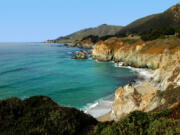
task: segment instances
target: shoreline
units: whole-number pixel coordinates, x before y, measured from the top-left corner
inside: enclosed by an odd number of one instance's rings
[[[138,68],[127,66],[123,66],[121,65],[116,67],[128,68],[135,72],[136,72],[140,75],[137,76],[144,79],[142,80],[143,79],[139,80],[138,81],[138,77],[132,85],[135,89],[136,88],[140,86],[141,88],[141,84],[143,87],[144,82],[145,84],[147,80],[148,81],[152,76],[153,78],[153,74],[154,74],[152,70],[150,70],[143,68]],[[112,112],[113,103],[110,110],[110,111],[98,117],[96,117],[96,120],[100,122],[102,122],[113,121],[112,116],[111,118]],[[113,102],[114,104],[114,99]],[[117,64],[116,62],[115,64]]]
[[[123,86],[119,86],[119,88],[115,90],[114,89],[115,94],[119,89],[120,88],[124,92],[128,91],[129,87],[130,86],[135,93],[131,94],[136,94],[136,90],[140,96],[140,101],[142,97],[141,107],[135,104],[139,101],[138,100],[134,102],[135,107],[139,110],[147,112],[152,110],[162,105],[166,102],[164,98],[158,97],[158,95],[156,95],[158,90],[162,90],[167,89],[167,86],[158,86],[163,84],[167,80],[163,78],[171,74],[161,74],[166,70],[157,64],[160,64],[158,60],[163,60],[162,66],[163,65],[167,65],[165,61],[168,61],[168,57],[164,54],[159,55],[153,59],[157,59],[156,63],[152,62],[152,59],[151,59],[150,63],[146,63],[146,59],[151,56],[149,55],[144,55],[142,60],[142,56],[137,54],[138,50],[136,50],[136,55],[129,56],[129,57],[133,57],[138,56],[138,60],[134,59],[132,61],[128,59],[128,61],[121,62],[114,59],[114,54],[111,54],[114,60],[110,60],[109,61],[107,57],[106,60],[101,61],[101,58],[99,62],[98,60],[99,54],[102,50],[95,49],[100,52],[96,52],[98,56],[93,58],[93,54],[88,56],[90,56],[88,59],[94,60],[99,63],[104,62],[109,62],[113,63],[115,67],[127,68],[132,70],[132,72],[138,72],[137,77],[133,82]],[[88,104],[82,109],[79,110],[81,110],[97,119],[98,121],[102,122],[115,120],[119,119],[120,117],[118,118],[119,114],[114,114],[114,110],[119,111],[118,113],[124,112],[127,114],[136,109],[131,108],[129,108],[133,110],[129,111],[126,111],[126,106],[129,107],[127,106],[129,105],[124,105],[118,102],[122,99],[117,97],[120,95],[117,96],[113,96],[111,97],[115,97],[110,100],[103,100],[107,98],[106,97],[102,97],[101,99],[95,101],[94,103]],[[137,97],[133,97],[133,95],[129,95],[131,99],[127,100],[126,102],[128,103],[132,101],[133,103],[132,99]],[[174,54],[175,57],[178,57],[178,54]],[[121,61],[122,61],[124,57],[122,53],[122,57]],[[168,71],[171,72],[176,75],[172,70]],[[141,59],[142,63],[137,61]],[[121,109],[121,105],[123,107],[124,111]],[[83,50],[85,49],[83,48],[79,48]],[[176,69],[173,69],[173,71],[176,71]],[[159,81],[165,81],[160,83]],[[104,58],[104,54],[102,57]],[[134,64],[137,62],[138,64]],[[165,66],[166,68],[169,66]]]
[[[89,114],[95,118],[99,121],[103,122],[106,121],[111,121],[110,117],[110,113],[112,110],[113,105],[114,101],[114,94],[112,94],[106,97],[102,97],[102,98],[97,100],[93,103],[91,103],[86,106],[81,110],[85,111],[83,112]],[[131,72],[135,72],[137,73],[137,77],[134,81],[132,85],[134,86],[132,87],[136,87],[140,85],[150,79],[153,75],[153,72],[154,71],[143,68],[137,68],[129,66],[123,66],[123,64],[122,62],[118,63],[116,63],[113,61],[111,61],[114,66],[118,68],[127,68],[131,70],[133,71]],[[122,87],[124,86],[120,86],[118,87]],[[115,89],[114,92],[112,93],[115,93]],[[97,59],[96,61],[98,62]]]

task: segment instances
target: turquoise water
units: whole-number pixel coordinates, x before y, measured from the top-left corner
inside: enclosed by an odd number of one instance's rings
[[[61,105],[69,106],[78,108],[82,108],[88,104],[92,103],[101,98],[113,94],[116,88],[126,84],[130,81],[134,79],[136,73],[126,68],[120,68],[114,67],[114,64],[109,62],[105,63],[99,63],[90,59],[84,60],[72,60],[71,57],[75,51],[80,50],[77,48],[65,47],[60,44],[54,44],[32,43],[0,43],[0,99],[2,99],[14,96],[18,97],[23,99],[35,95],[43,95],[51,97],[54,101]]]

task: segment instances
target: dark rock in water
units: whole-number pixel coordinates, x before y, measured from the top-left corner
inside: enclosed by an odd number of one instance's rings
[[[79,135],[83,134],[82,131],[86,131],[90,128],[89,127],[93,126],[97,124],[97,121],[92,117],[74,108],[70,108],[64,107],[59,106],[49,98],[48,97],[40,96],[37,96],[26,99],[23,101],[17,98],[12,98],[4,100],[0,100],[0,134],[5,135],[72,135],[76,134]]]
[[[69,46],[69,44],[65,43],[64,42],[64,46]]]
[[[87,56],[85,51],[83,50],[79,51],[77,51],[74,57],[71,58],[73,59],[87,59]]]

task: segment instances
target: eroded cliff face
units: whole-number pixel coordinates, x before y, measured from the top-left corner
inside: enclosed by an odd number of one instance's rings
[[[125,66],[130,66],[138,68],[144,68],[151,69],[155,71],[152,79],[151,80],[155,86],[162,90],[166,90],[170,88],[179,86],[180,84],[180,73],[179,75],[180,69],[180,40],[175,41],[177,42],[167,41],[156,41],[156,44],[154,41],[146,42],[138,41],[132,44],[127,43],[122,41],[122,39],[118,38],[112,38],[103,42],[101,41],[96,44],[93,50],[92,57],[97,60],[102,61],[110,61],[112,60],[116,62],[123,62],[124,67]]]
[[[128,114],[132,112],[137,110],[147,112],[151,111],[161,105],[165,103],[165,100],[166,99],[157,97],[157,89],[153,87],[151,83],[147,81],[148,82],[145,82],[139,86],[138,87],[134,87],[130,85],[129,84],[123,87],[118,88],[115,93],[115,95],[114,104],[111,112],[110,115],[111,120],[115,120],[117,121],[121,119]]]
[[[145,42],[138,40],[132,43],[124,42],[119,38],[112,38],[103,42],[102,41],[97,43],[93,50],[93,59],[101,61],[109,61],[113,60],[116,62],[123,62],[123,66],[132,66],[138,68],[145,68],[154,70],[153,76],[145,83],[140,84],[139,86],[135,87],[128,85],[120,88],[116,90],[115,95],[114,104],[110,115],[112,120],[118,120],[129,113],[136,110],[145,111],[147,112],[152,110],[165,103],[167,99],[157,97],[157,91],[159,90],[161,91],[170,90],[179,86],[180,86],[180,40],[178,39],[175,41],[167,40],[163,39],[155,41]]]

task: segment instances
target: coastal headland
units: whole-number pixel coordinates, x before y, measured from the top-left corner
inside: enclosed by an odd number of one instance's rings
[[[112,34],[104,34],[100,36],[94,35],[87,35],[83,38],[80,30],[81,36],[78,40],[69,41],[72,39],[60,38],[56,40],[48,40],[47,43],[56,43],[61,40],[71,42],[69,46],[74,47],[91,48],[90,55],[92,59],[103,62],[107,62],[112,61],[121,66],[128,66],[136,68],[141,68],[152,72],[152,76],[147,80],[137,85],[128,84],[113,91],[115,95],[112,108],[110,112],[96,119],[89,115],[81,111],[74,108],[63,107],[58,105],[49,98],[44,96],[36,96],[21,100],[17,98],[11,98],[3,100],[0,100],[0,134],[5,135],[12,135],[16,134],[21,135],[134,135],[174,135],[180,133],[180,5],[179,3],[162,13],[149,16],[139,19],[124,27],[119,27],[118,33],[113,31],[118,27],[109,27],[113,30]],[[86,59],[84,51],[77,53],[75,59]],[[102,25],[101,28],[107,27],[106,25]]]
[[[180,129],[179,127],[180,121],[180,71],[180,45],[179,47],[180,40],[178,37],[162,39],[158,39],[151,41],[147,41],[145,42],[138,38],[137,39],[112,37],[104,41],[100,41],[93,45],[91,57],[96,60],[101,61],[114,61],[115,63],[119,63],[123,66],[131,66],[137,68],[142,68],[153,71],[152,77],[144,82],[136,86],[129,84],[115,90],[115,96],[113,106],[110,112],[96,119],[89,115],[83,112],[73,108],[62,107],[53,102],[50,98],[42,96],[37,96],[21,100],[16,98],[12,98],[0,101],[0,130],[3,135],[12,134],[26,135],[38,134],[77,135],[98,135],[105,134],[114,135],[112,134],[123,135],[125,134],[130,135],[136,133],[137,135],[141,134],[145,134],[149,135],[154,134],[174,134],[179,133]]]

